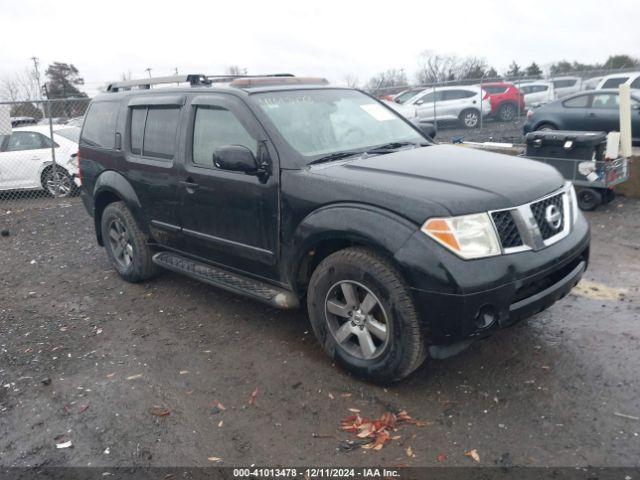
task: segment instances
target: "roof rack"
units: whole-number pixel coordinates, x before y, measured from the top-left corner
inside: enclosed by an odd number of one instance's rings
[[[107,87],[107,92],[116,92],[135,88],[140,89],[150,89],[152,85],[189,83],[192,86],[207,86],[213,83],[231,82],[238,79],[251,78],[278,77],[294,77],[294,75],[289,73],[276,73],[278,74],[258,75],[214,75],[194,74],[158,77],[135,80],[128,80],[110,83]]]

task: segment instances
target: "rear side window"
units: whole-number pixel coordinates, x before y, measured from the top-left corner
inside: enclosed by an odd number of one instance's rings
[[[584,108],[588,106],[589,100],[589,95],[579,95],[581,96],[574,97],[563,102],[563,106],[570,108]]]
[[[483,86],[482,88],[490,94],[500,94],[505,93],[508,87],[504,86]]]
[[[48,138],[37,132],[19,131],[21,132],[13,132],[8,141],[6,151],[18,151],[40,149],[45,148],[49,148],[53,145]]]
[[[627,77],[615,77],[609,79],[605,81],[601,88],[616,88],[623,83],[629,78]]]
[[[208,108],[198,107],[196,111],[193,139],[193,162],[198,165],[213,167],[213,155],[216,149],[222,146],[233,145],[240,145],[246,147],[257,155],[257,140],[253,138],[232,112],[220,107]]]
[[[617,94],[613,93],[605,93],[603,94],[595,94],[593,97],[592,104],[591,108],[598,109],[617,109],[619,106],[619,99]]]
[[[115,130],[118,111],[119,103],[115,102],[99,102],[91,104],[84,123],[81,138],[81,143],[94,147],[113,149],[115,140]]]
[[[469,98],[476,96],[477,94],[476,92],[465,90],[451,90],[449,91],[444,91],[444,100],[453,100]]]
[[[574,86],[577,82],[577,80],[575,79],[565,79],[563,80],[555,80],[554,79],[553,84],[555,88],[565,88]]]
[[[176,107],[143,107],[141,108],[132,108],[130,115],[130,145],[132,154],[164,160],[172,160],[175,154],[177,130],[179,123],[179,115],[180,109]]]
[[[640,89],[640,77],[637,77],[636,79],[631,82],[630,87],[633,89]]]

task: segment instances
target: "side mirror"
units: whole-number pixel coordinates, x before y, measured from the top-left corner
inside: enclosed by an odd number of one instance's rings
[[[260,167],[253,153],[246,147],[238,145],[226,145],[216,149],[213,155],[213,162],[216,167],[222,170],[241,172],[248,174],[256,174],[260,172]]]
[[[416,120],[412,121],[413,125],[425,136],[433,140],[436,136],[437,132],[435,125],[431,123],[422,123]]]

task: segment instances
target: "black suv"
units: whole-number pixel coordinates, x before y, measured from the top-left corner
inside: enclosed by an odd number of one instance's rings
[[[313,329],[325,352],[355,374],[383,382],[401,379],[417,368],[427,356],[441,359],[463,350],[474,340],[543,310],[568,293],[580,279],[589,261],[589,226],[577,207],[573,188],[553,168],[538,162],[456,146],[436,145],[416,127],[382,103],[359,90],[331,87],[321,80],[290,77],[239,78],[223,84],[191,77],[192,86],[121,91],[116,87],[92,100],[83,126],[79,151],[83,202],[94,220],[98,244],[104,245],[112,265],[125,280],[136,283],[152,278],[159,266],[284,309],[306,304]]]

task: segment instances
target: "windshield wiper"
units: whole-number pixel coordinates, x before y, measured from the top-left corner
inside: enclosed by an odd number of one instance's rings
[[[349,157],[352,156],[364,153],[360,151],[344,151],[342,152],[337,152],[330,154],[309,162],[309,165],[314,164],[322,163]]]
[[[398,141],[396,142],[392,142],[375,147],[367,151],[366,153],[370,153],[385,152],[396,150],[405,147],[409,146],[413,146],[416,148],[423,146],[421,143],[408,141]]]

